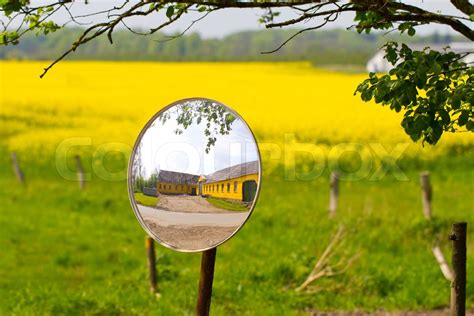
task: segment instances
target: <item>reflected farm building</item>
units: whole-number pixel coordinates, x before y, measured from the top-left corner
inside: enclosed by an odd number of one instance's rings
[[[165,170],[160,170],[158,177],[157,189],[158,193],[165,194],[185,194],[196,195],[197,183],[199,179],[198,175],[189,174]]]
[[[198,175],[162,170],[160,171],[158,176],[157,191],[162,194],[183,194],[207,196],[245,202],[250,202],[254,199],[257,189],[259,178],[259,166],[258,161],[252,161],[219,170],[211,174],[198,176]]]
[[[233,166],[215,172],[209,175],[200,177],[199,179],[198,190],[200,194],[209,196],[249,202],[253,201],[257,190],[259,166],[257,160]]]

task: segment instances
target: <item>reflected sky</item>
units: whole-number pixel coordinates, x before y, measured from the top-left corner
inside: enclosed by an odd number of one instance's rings
[[[159,169],[195,174],[209,174],[221,169],[234,165],[250,161],[258,160],[258,152],[253,136],[244,123],[238,117],[232,124],[232,129],[228,135],[217,135],[217,140],[214,146],[211,146],[209,153],[205,152],[207,142],[207,138],[204,133],[206,123],[194,124],[185,129],[182,134],[178,135],[174,132],[178,127],[176,120],[176,114],[172,113],[171,118],[164,123],[156,119],[154,123],[146,132],[141,141],[141,158],[143,166],[143,174],[146,178]]]

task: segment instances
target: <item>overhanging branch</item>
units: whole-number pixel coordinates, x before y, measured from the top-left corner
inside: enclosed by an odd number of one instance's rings
[[[468,0],[450,0],[452,5],[467,16],[454,16],[425,10],[417,6],[411,5],[398,0],[353,0],[349,1],[329,0],[263,1],[207,0],[123,0],[117,4],[111,5],[108,9],[88,14],[74,15],[69,8],[75,3],[70,0],[56,1],[48,5],[32,7],[26,5],[6,19],[7,24],[2,20],[5,35],[11,21],[18,18],[23,23],[28,22],[28,15],[35,15],[38,9],[54,9],[52,13],[65,8],[70,18],[70,22],[83,25],[79,19],[93,16],[97,22],[86,29],[72,47],[47,67],[41,77],[55,64],[74,51],[80,46],[104,34],[108,37],[110,43],[113,43],[113,33],[118,25],[124,25],[129,31],[138,35],[150,35],[174,23],[190,11],[202,13],[196,21],[203,19],[210,12],[226,8],[259,8],[268,9],[268,15],[262,14],[261,22],[268,28],[295,26],[305,23],[315,18],[322,18],[315,26],[306,27],[289,38],[277,48],[265,53],[271,53],[278,50],[294,37],[306,31],[318,29],[335,20],[344,12],[372,12],[383,19],[366,19],[357,21],[359,30],[382,29],[389,27],[396,29],[395,23],[413,22],[413,26],[433,23],[447,25],[470,40],[474,40],[474,31],[463,22],[468,21],[474,9]],[[126,20],[132,17],[153,15],[158,17],[152,21],[161,21],[157,26],[143,32],[138,32],[127,26]],[[286,6],[295,13],[296,17],[281,20],[277,20],[277,15],[272,13],[271,8],[281,8]],[[25,29],[17,29],[19,35],[15,34],[9,38],[5,36],[4,44],[15,43],[25,32],[34,30],[29,26]],[[53,14],[45,14],[40,21],[44,21]],[[169,40],[180,36],[169,36]],[[194,23],[193,22],[183,33],[187,31]],[[0,13],[4,7],[0,5]]]
[[[469,16],[472,14],[474,14],[474,5],[473,5],[468,1],[470,0],[451,0],[450,2],[460,11]]]
[[[318,3],[333,2],[337,2],[341,0],[316,0],[308,1],[304,0],[298,1],[281,1],[277,2],[273,1],[257,1],[245,2],[228,0],[214,1],[191,0],[169,1],[159,1],[161,0],[156,1],[152,0],[147,3],[157,2],[155,3],[176,3],[198,5],[205,5],[214,7],[225,8],[268,8],[289,7],[297,5],[304,5]]]

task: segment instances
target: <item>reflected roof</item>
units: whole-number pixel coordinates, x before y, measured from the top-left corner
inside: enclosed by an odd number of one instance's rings
[[[209,183],[227,180],[247,175],[254,174],[258,174],[259,168],[258,161],[251,161],[249,162],[243,163],[219,170],[213,173],[204,176],[204,182]],[[200,177],[199,175],[190,174],[171,171],[165,170],[160,170],[158,176],[158,182],[164,182],[178,184],[185,184],[196,185]]]
[[[207,183],[221,181],[235,178],[251,174],[257,174],[259,169],[258,161],[251,161],[245,163],[236,165],[226,168],[217,171],[209,175],[205,176],[206,180],[205,182]]]
[[[198,182],[199,176],[197,175],[190,174],[171,171],[165,170],[160,170],[158,176],[158,181],[160,182],[164,182],[178,184],[190,184],[194,185]]]

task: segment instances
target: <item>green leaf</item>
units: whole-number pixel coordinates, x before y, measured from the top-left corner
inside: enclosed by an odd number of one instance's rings
[[[435,64],[434,62],[432,66],[432,70],[435,74],[439,74],[440,73],[442,68],[441,67],[439,63],[435,62]]]
[[[174,12],[174,6],[170,6],[167,8],[166,15],[169,19],[170,18],[173,16]]]
[[[361,99],[366,102],[370,101],[372,98],[372,92],[370,91],[364,91],[361,95]]]
[[[416,32],[414,28],[412,27],[410,28],[409,28],[407,33],[408,33],[409,36],[414,36]]]
[[[437,124],[436,124],[432,126],[432,135],[431,139],[427,138],[428,143],[432,144],[432,145],[436,144],[439,140],[443,132],[443,130],[441,126]]]
[[[469,111],[465,110],[464,109],[461,113],[461,114],[458,119],[458,124],[459,126],[463,126],[467,124],[469,117]]]
[[[448,125],[451,121],[451,120],[450,116],[448,112],[444,110],[441,110],[438,112],[444,125]]]
[[[470,132],[474,132],[474,121],[471,121],[467,122],[466,126],[467,130],[472,131]]]

